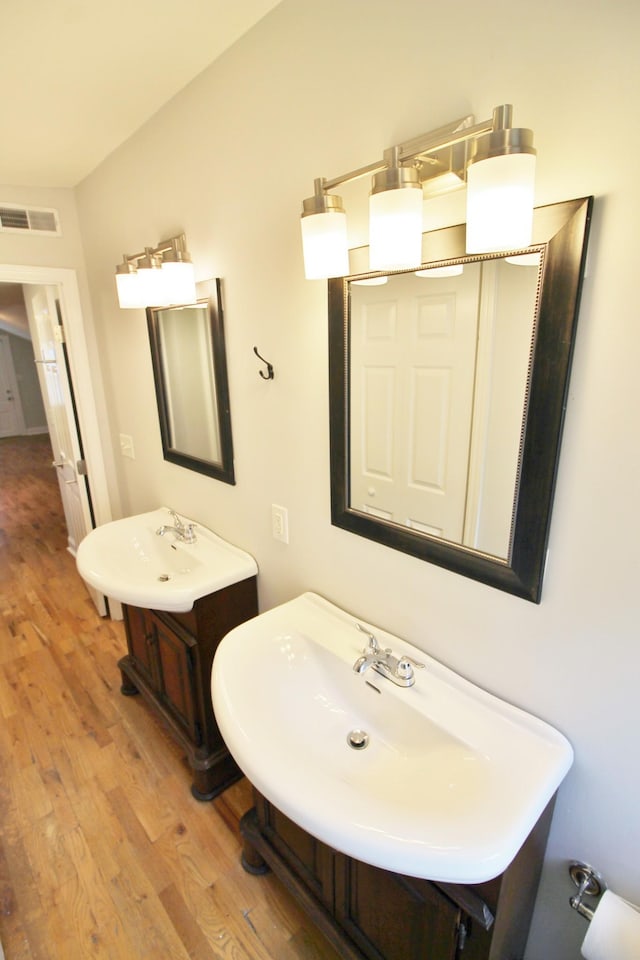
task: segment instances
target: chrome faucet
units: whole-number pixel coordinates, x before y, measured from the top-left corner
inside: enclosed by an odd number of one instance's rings
[[[195,543],[197,539],[195,532],[195,524],[189,523],[185,523],[174,510],[169,509],[169,512],[174,521],[174,525],[162,525],[156,531],[157,535],[162,536],[169,531],[174,533],[177,540],[187,543]]]
[[[419,669],[424,668],[425,664],[408,657],[398,657],[393,654],[391,648],[382,649],[375,636],[358,623],[356,623],[356,628],[367,635],[368,645],[364,649],[362,655],[357,658],[352,669],[359,674],[363,674],[371,667],[382,676],[390,680],[398,686],[407,687],[412,686],[415,682],[415,668]]]

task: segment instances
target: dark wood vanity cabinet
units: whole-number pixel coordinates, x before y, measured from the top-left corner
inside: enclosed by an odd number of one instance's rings
[[[461,910],[432,884],[388,873],[339,854],[335,861],[335,891],[336,917],[341,927],[367,957],[383,957],[387,960],[408,960],[412,958],[437,958],[441,960],[455,960],[463,934]]]
[[[373,867],[334,850],[306,833],[254,790],[255,806],[243,819],[240,826],[244,837],[243,866],[256,874],[271,868],[346,960],[522,960],[540,874],[553,803],[550,804],[511,865],[501,876],[482,884],[462,885],[416,879]]]
[[[192,793],[198,800],[210,800],[242,774],[228,751],[217,726],[212,708],[210,686],[213,657],[220,641],[231,629],[258,614],[256,577],[252,577],[226,587],[196,601],[192,609],[185,613],[172,613],[123,605],[128,652],[118,663],[122,676],[122,693],[126,695],[141,693],[147,702],[158,712],[185,750],[193,771]]]

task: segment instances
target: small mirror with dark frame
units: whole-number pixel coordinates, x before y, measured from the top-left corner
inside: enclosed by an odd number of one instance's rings
[[[229,395],[220,279],[197,284],[197,303],[165,307],[147,307],[147,319],[164,459],[171,462],[230,484],[235,484]]]
[[[593,198],[583,198],[536,209],[532,247],[482,256],[465,255],[465,224],[424,234],[421,269],[385,274],[354,270],[351,276],[329,280],[329,351],[332,524],[534,602],[539,603]],[[352,250],[352,270],[362,252]]]

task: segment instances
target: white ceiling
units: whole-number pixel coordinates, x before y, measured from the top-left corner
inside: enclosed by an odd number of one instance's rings
[[[154,113],[276,5],[280,0],[0,0],[0,183],[18,186],[73,187]]]

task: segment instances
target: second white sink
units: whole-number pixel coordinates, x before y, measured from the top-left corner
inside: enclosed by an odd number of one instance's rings
[[[157,535],[158,528],[174,523],[167,508],[161,508],[150,512],[107,523],[91,531],[79,545],[76,558],[78,570],[85,581],[105,595],[121,602],[141,607],[172,612],[190,611],[196,599],[257,574],[257,566],[253,557],[222,539],[202,525],[195,523],[195,543],[182,542],[169,530],[162,536]],[[195,522],[182,517],[187,524]]]
[[[215,657],[212,675],[212,698],[217,721],[230,752],[258,790],[294,822],[325,843],[363,862],[408,875],[458,883],[478,883],[495,877],[508,867],[571,766],[573,754],[567,739],[549,725],[480,689],[402,640],[366,624],[382,646],[425,663],[411,688],[398,687],[370,670],[361,676],[352,668],[367,639],[356,627],[356,618],[310,592],[237,627],[224,638]],[[348,743],[363,733],[368,735],[368,746],[358,749]]]

